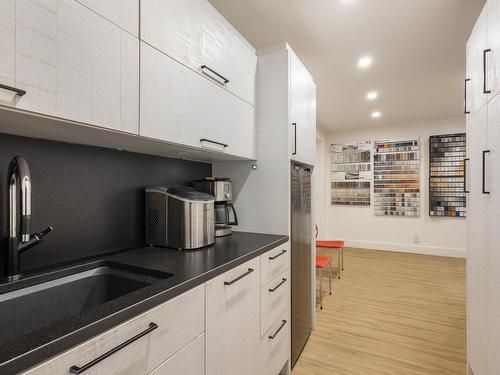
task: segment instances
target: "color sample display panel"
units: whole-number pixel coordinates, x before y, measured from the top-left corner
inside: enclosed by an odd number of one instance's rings
[[[376,141],[374,145],[375,150],[374,159],[374,213],[378,216],[399,216],[416,217],[420,216],[420,146],[418,138],[417,140],[397,141]]]
[[[370,187],[371,189],[371,142],[354,142],[350,143],[332,144],[330,149],[331,165],[331,204],[336,205],[359,206],[369,206],[371,202]]]
[[[466,157],[466,133],[455,134],[430,136],[429,142],[429,216],[436,216],[459,217],[466,217],[466,201],[465,184],[464,161]]]

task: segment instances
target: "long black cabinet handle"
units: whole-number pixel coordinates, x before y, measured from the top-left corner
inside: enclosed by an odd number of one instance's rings
[[[286,324],[287,322],[286,320],[282,320],[282,323],[275,333],[273,335],[269,335],[268,338],[270,339],[274,339],[277,335],[282,329]]]
[[[487,191],[486,188],[486,157],[487,153],[488,155],[490,154],[490,150],[484,150],[482,153],[482,193],[485,194],[490,194],[490,191]],[[489,173],[488,176],[489,178]]]
[[[470,160],[469,158],[465,158],[464,161],[464,193],[470,193],[470,192],[467,187],[467,162],[471,161]]]
[[[206,142],[222,146],[225,148],[226,148],[230,145],[227,144],[212,140],[204,138],[202,138],[201,140],[200,138],[200,143],[205,142]]]
[[[119,345],[107,352],[95,359],[81,367],[75,366],[77,365],[72,366],[69,370],[71,374],[81,374],[97,364],[107,358],[139,339],[148,334],[159,327],[155,322],[150,322],[148,328],[140,333]]]
[[[26,93],[26,91],[21,89],[16,88],[11,86],[0,84],[0,89],[4,89],[6,90],[15,92],[18,96],[24,96]]]
[[[467,86],[471,79],[465,79],[464,88],[464,114],[470,114],[470,111],[468,110],[467,101]]]
[[[483,51],[483,93],[486,94],[490,94],[491,92],[492,91],[488,89],[487,80],[487,54],[493,51],[491,49],[487,49]]]
[[[274,292],[284,284],[286,283],[287,279],[285,278],[283,278],[282,281],[273,288],[271,288],[270,287],[269,292]]]
[[[292,155],[296,155],[297,153],[297,123],[292,123],[292,125],[294,128],[294,151],[293,149]]]
[[[288,252],[286,251],[288,250],[281,250],[283,251],[278,254],[274,256],[270,256],[269,259],[270,260],[274,260],[278,258]]]
[[[238,281],[247,276],[253,272],[254,272],[254,269],[250,268],[245,273],[230,281],[228,281],[224,282],[224,285],[231,285]]]
[[[210,71],[210,72],[223,80],[224,84],[226,84],[230,82],[229,79],[228,79],[216,71],[206,65],[201,65],[201,69]]]

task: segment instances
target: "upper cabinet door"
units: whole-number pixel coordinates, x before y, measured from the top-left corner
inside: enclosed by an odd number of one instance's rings
[[[16,13],[15,4],[15,0],[2,0],[0,3],[0,85],[11,87],[15,87],[15,17]],[[0,88],[0,104],[6,104],[8,105],[18,98],[15,92],[4,88]]]
[[[139,0],[76,0],[79,2],[116,25],[130,33],[138,39],[139,33]]]
[[[486,93],[489,84],[488,75],[488,64],[484,65],[485,59],[489,59],[491,54],[487,52],[488,48],[488,7],[485,6],[473,29],[467,45],[467,54],[470,61],[470,77],[470,88],[467,99],[468,105],[472,109],[471,114],[475,113],[485,105],[488,101],[488,93]]]
[[[488,47],[491,51],[487,55],[488,83],[487,81],[488,90],[492,92],[488,95],[492,98],[500,92],[500,0],[489,0],[487,4],[488,20]]]
[[[296,55],[290,50],[290,98],[291,106],[290,110],[291,114],[291,159],[297,161],[310,165],[314,165],[315,161],[316,133],[316,88],[311,76],[305,67]]]
[[[254,48],[205,0],[141,0],[141,39],[211,81],[231,92],[242,99],[253,105],[255,101],[255,83],[257,59]]]

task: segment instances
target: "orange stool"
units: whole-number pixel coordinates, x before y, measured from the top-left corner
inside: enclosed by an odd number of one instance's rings
[[[316,240],[316,247],[318,248],[322,248],[337,249],[338,251],[337,265],[338,279],[340,279],[340,276],[341,270],[344,270],[343,255],[344,251],[344,241],[342,240],[336,240],[328,241]]]
[[[331,296],[332,292],[332,269],[331,264],[332,258],[329,256],[316,256],[316,269],[319,269],[320,275],[320,308],[322,311],[323,307],[323,269],[329,266],[329,293]]]

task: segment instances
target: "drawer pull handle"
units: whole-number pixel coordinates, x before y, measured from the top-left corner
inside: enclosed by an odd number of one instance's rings
[[[233,280],[224,282],[224,285],[231,285],[238,281],[247,276],[253,272],[254,272],[254,269],[250,268],[249,267],[248,271],[234,279]]]
[[[155,322],[150,322],[148,328],[140,333],[119,345],[112,349],[95,359],[81,367],[75,365],[70,368],[70,374],[80,374],[86,371],[100,362],[107,358],[134,342],[151,332],[159,327]]]
[[[274,260],[283,255],[288,252],[286,251],[288,250],[283,250],[282,252],[274,256],[269,257],[269,260]]]
[[[292,123],[292,125],[294,129],[294,145],[292,155],[297,155],[297,123]]]
[[[287,322],[286,320],[282,320],[282,323],[275,333],[272,335],[268,336],[269,339],[274,339],[286,324]]]
[[[491,92],[492,91],[488,88],[487,77],[487,68],[488,70],[487,63],[487,54],[492,52],[492,50],[491,49],[487,49],[483,51],[483,93],[486,94],[490,94]]]
[[[218,145],[223,146],[223,148],[227,148],[229,145],[227,144],[216,141],[215,141],[208,139],[202,138],[201,140],[200,138],[200,143],[206,142]]]
[[[24,96],[26,93],[26,91],[24,90],[9,86],[1,84],[0,83],[0,88],[3,89],[15,92],[18,96]]]
[[[490,150],[484,150],[482,153],[482,193],[485,194],[490,194],[489,188],[490,168],[490,157],[489,159],[490,154]],[[486,179],[487,181],[486,175],[488,172],[488,188],[487,190],[486,183]],[[486,155],[488,155],[488,168],[486,168]]]
[[[273,288],[269,289],[269,292],[274,292],[285,283],[286,283],[287,279],[285,278],[283,278],[282,281]]]
[[[464,114],[470,114],[470,112],[468,108],[467,99],[467,89],[468,83],[472,80],[470,79],[465,79],[464,88]]]
[[[467,180],[467,164],[470,160],[469,158],[465,158],[464,161],[464,193],[470,193],[469,189],[468,191]]]
[[[206,65],[201,65],[201,70],[207,70],[218,77],[223,80],[224,84],[224,85],[230,82],[228,79],[214,70]]]

